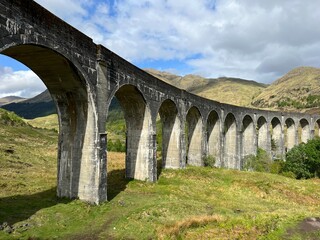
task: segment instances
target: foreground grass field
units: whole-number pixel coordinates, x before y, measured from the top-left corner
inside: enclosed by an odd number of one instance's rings
[[[6,222],[14,228],[11,234],[0,230],[0,239],[320,239],[320,232],[312,231],[304,232],[296,226],[306,217],[320,217],[320,180],[316,179],[300,181],[276,175],[251,172],[242,172],[233,170],[192,167],[182,170],[163,170],[157,183],[150,183],[138,181],[129,181],[124,179],[124,153],[108,153],[108,193],[109,201],[99,206],[91,205],[77,200],[57,199],[55,195],[56,175],[57,132],[43,129],[34,129],[28,126],[15,126],[0,125],[0,224]]]

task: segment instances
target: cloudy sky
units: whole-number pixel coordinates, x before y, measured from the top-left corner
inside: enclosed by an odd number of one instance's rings
[[[320,67],[320,29],[319,25],[320,13],[319,0],[313,0],[304,1],[296,0],[167,0],[35,0],[40,4],[67,22],[91,37],[95,42],[103,45],[141,68],[153,68],[181,75],[191,74],[198,74],[207,77],[219,77],[223,76],[236,77],[267,83],[272,82],[293,68],[299,66],[309,66]],[[0,55],[0,97],[11,94],[29,97],[45,89],[42,82],[26,68]]]

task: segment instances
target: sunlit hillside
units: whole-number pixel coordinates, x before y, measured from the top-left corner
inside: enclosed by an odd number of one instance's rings
[[[166,72],[159,71],[151,69],[147,69],[146,71],[158,78],[172,85],[203,97],[220,102],[225,103],[241,106],[250,106],[252,99],[261,93],[266,87],[266,85],[252,81],[245,80],[236,78],[231,78],[223,77],[216,79],[212,79],[204,78],[200,76],[196,75],[187,75],[183,77],[179,76]]]
[[[277,109],[289,111],[299,111],[313,113],[320,113],[320,68],[304,67],[300,67],[290,71],[285,75],[274,82],[269,86],[260,94],[253,99],[252,105],[256,107],[263,108]]]

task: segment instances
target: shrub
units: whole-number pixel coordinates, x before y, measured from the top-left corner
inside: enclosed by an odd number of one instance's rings
[[[17,126],[25,126],[27,125],[25,121],[20,117],[14,113],[12,112],[7,111],[2,109],[0,109],[0,122],[6,125]]]
[[[271,149],[272,151],[276,151],[277,149],[277,143],[275,139],[273,138],[271,138]]]
[[[121,143],[121,142],[118,138],[116,141],[112,141],[111,139],[109,141],[108,139],[107,148],[108,151],[119,152],[124,152],[126,151],[126,147],[125,144]]]
[[[272,161],[270,157],[266,151],[260,148],[258,148],[257,151],[257,155],[249,155],[244,158],[244,160],[243,169],[249,171],[268,172],[272,171],[271,170]]]
[[[305,144],[303,143],[299,145],[294,147],[289,151],[287,152],[286,157],[286,161],[284,165],[283,172],[290,172],[294,173],[297,179],[305,179],[318,176],[320,175],[320,138],[316,138],[311,140],[310,140]]]
[[[204,166],[209,167],[214,167],[216,160],[214,156],[210,155],[203,157],[203,160]]]
[[[270,173],[277,174],[278,174],[282,173],[285,162],[281,159],[275,159],[271,164],[270,169]]]

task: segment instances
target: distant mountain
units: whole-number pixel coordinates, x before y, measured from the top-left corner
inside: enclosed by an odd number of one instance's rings
[[[172,85],[203,97],[225,103],[241,106],[290,111],[298,111],[312,113],[320,113],[320,69],[309,67],[299,67],[291,71],[268,86],[254,81],[250,81],[236,78],[229,78],[225,77],[214,79],[205,78],[195,75],[180,76],[166,72],[149,69],[144,70],[152,75]],[[56,109],[48,90],[33,98],[25,100],[14,97],[8,97],[0,99],[0,102],[9,103],[1,107],[7,110],[12,111],[21,116],[27,119],[32,119],[56,113]],[[120,106],[114,99],[110,107],[110,118],[119,116]],[[118,113],[112,115],[112,111]]]
[[[145,71],[158,78],[172,85],[203,97],[220,102],[225,103],[241,106],[250,106],[251,102],[253,98],[261,93],[267,86],[267,85],[253,81],[245,80],[237,78],[231,78],[223,77],[215,79],[211,78],[204,78],[200,76],[196,75],[187,75],[183,77],[179,76],[166,72],[159,71],[152,69],[146,69]]]
[[[34,119],[34,118],[46,116],[51,114],[56,113],[56,109],[52,99],[48,90],[47,90],[42,93],[38,95],[33,98],[28,99],[18,102],[11,103],[7,104],[1,106],[1,108],[14,112],[18,115],[24,118],[29,119]]]
[[[27,99],[15,96],[8,96],[6,97],[0,98],[0,107],[6,104],[13,103],[21,102],[22,101]]]
[[[320,107],[320,69],[311,67],[300,67],[292,70],[285,75],[274,82],[269,86],[260,94],[253,99],[252,104],[254,107],[265,108],[289,111],[297,111],[312,113],[319,113]]]

